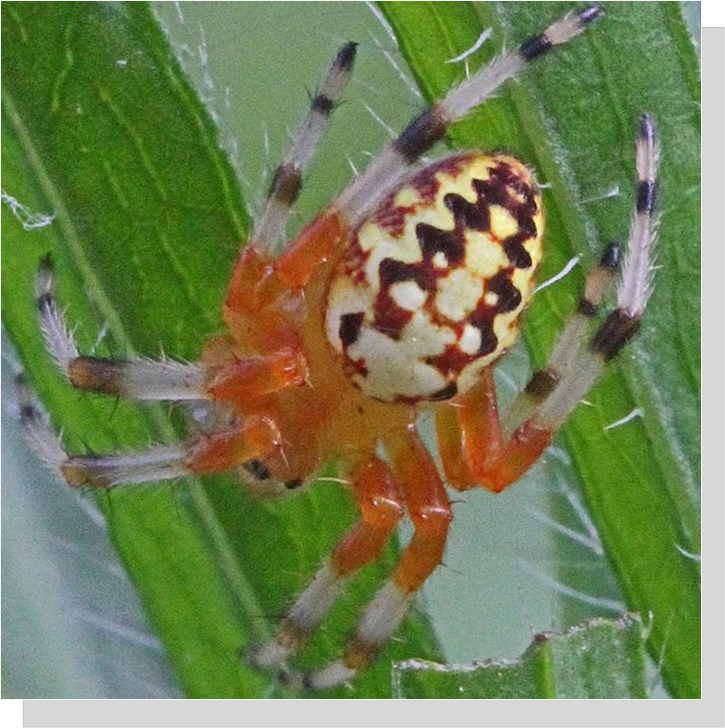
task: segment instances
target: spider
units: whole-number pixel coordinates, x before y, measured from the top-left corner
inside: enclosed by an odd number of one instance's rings
[[[122,454],[67,454],[21,380],[19,390],[23,425],[43,460],[76,488],[110,489],[122,485],[234,470],[258,493],[273,493],[299,488],[331,458],[338,458],[360,510],[360,522],[344,536],[284,618],[275,637],[252,652],[252,662],[302,689],[324,689],[346,682],[371,663],[398,626],[419,589],[442,560],[452,513],[444,483],[461,492],[477,485],[498,493],[520,478],[538,458],[608,363],[636,333],[651,290],[651,251],[655,241],[655,187],[659,150],[652,118],[641,116],[636,145],[637,199],[621,276],[619,245],[611,243],[588,278],[576,312],[565,325],[544,369],[537,370],[504,417],[499,417],[492,368],[512,344],[533,291],[542,252],[544,222],[540,195],[531,171],[512,156],[469,151],[424,164],[421,156],[443,139],[449,126],[552,48],[569,42],[601,14],[596,6],[568,14],[485,67],[411,121],[390,146],[277,255],[305,171],[351,75],[357,44],[345,43],[321,82],[300,130],[275,173],[261,215],[235,263],[223,310],[227,333],[207,340],[198,362],[108,359],[81,354],[55,298],[51,258],[42,260],[35,283],[40,325],[50,354],[75,388],[138,400],[203,401],[209,405],[211,426],[182,443]],[[415,531],[393,572],[366,608],[342,656],[312,673],[288,672],[287,661],[307,642],[356,571],[377,559],[407,510]],[[434,412],[442,473],[416,433],[416,417],[423,408]],[[616,286],[617,306],[589,335],[604,298]]]

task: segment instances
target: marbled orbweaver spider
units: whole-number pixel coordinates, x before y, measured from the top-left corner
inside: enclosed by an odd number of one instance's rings
[[[205,400],[213,405],[216,428],[179,444],[123,454],[67,455],[25,393],[21,410],[26,430],[43,458],[74,487],[104,488],[235,469],[258,490],[295,489],[332,457],[341,459],[361,513],[360,523],[344,537],[284,619],[275,639],[255,650],[253,661],[262,668],[283,670],[288,659],[304,645],[355,572],[378,557],[406,510],[416,531],[393,572],[366,609],[342,657],[312,674],[283,673],[297,686],[316,690],[346,682],[372,661],[399,624],[416,593],[441,560],[452,515],[439,468],[415,432],[415,419],[422,407],[434,411],[443,473],[448,484],[459,491],[479,485],[498,493],[516,480],[534,463],[607,364],[635,333],[650,293],[650,252],[655,239],[654,204],[658,150],[652,120],[642,117],[637,142],[638,195],[626,256],[617,290],[617,307],[589,337],[589,322],[616,280],[619,263],[618,246],[610,245],[587,281],[577,312],[566,325],[546,367],[536,373],[504,418],[499,418],[492,368],[515,339],[522,313],[532,294],[544,238],[541,200],[531,172],[511,156],[470,151],[421,166],[420,157],[444,137],[448,128],[549,49],[570,41],[600,14],[596,7],[565,16],[512,52],[503,54],[413,120],[346,190],[276,256],[306,168],[351,74],[356,44],[345,44],[319,86],[304,124],[275,174],[264,209],[235,266],[223,310],[228,333],[208,341],[198,363],[110,359],[81,355],[54,296],[50,260],[42,262],[36,286],[40,322],[49,351],[75,388],[122,397],[151,400]]]

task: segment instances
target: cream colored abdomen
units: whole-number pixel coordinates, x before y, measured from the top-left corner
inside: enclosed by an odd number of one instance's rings
[[[543,219],[539,193],[529,171],[512,157],[471,153],[445,159],[426,168],[392,194],[351,237],[350,246],[333,273],[327,296],[326,334],[333,347],[341,355],[352,382],[367,396],[387,402],[446,399],[472,388],[482,369],[498,359],[515,340],[519,317],[531,297],[542,252]]]

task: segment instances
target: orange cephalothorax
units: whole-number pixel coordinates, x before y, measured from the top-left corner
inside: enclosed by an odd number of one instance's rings
[[[540,195],[528,169],[511,157],[501,155],[489,156],[475,152],[445,159],[422,170],[397,190],[353,234],[349,248],[333,273],[327,300],[326,325],[328,340],[342,356],[353,383],[366,395],[385,401],[443,400],[471,389],[482,371],[504,353],[516,336],[519,316],[529,300],[542,252],[543,220]]]

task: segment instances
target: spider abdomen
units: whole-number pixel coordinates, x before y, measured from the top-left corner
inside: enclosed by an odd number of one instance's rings
[[[443,400],[470,389],[484,368],[500,357],[516,338],[519,316],[530,298],[542,251],[543,220],[539,192],[528,169],[512,157],[475,152],[451,157],[426,167],[389,196],[353,234],[347,250],[333,272],[327,298],[326,326],[329,343],[341,354],[352,382],[366,395],[384,401]]]

